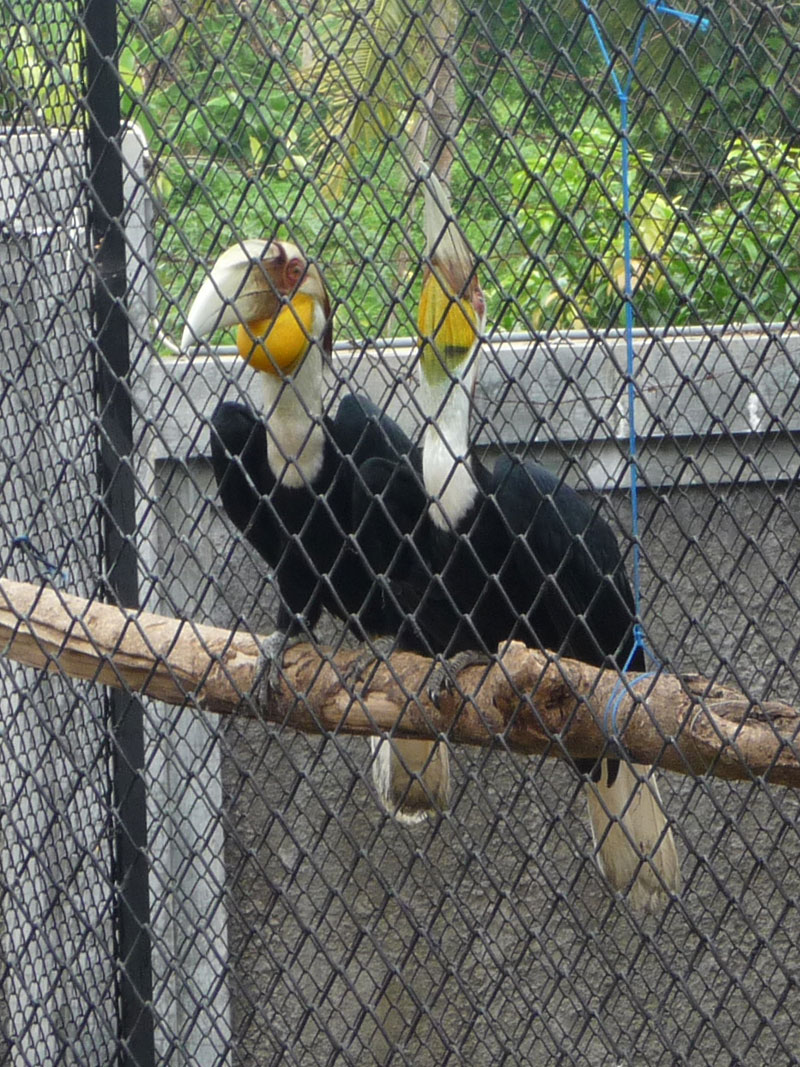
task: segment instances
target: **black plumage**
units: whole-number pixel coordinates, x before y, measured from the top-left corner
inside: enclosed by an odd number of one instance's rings
[[[383,578],[403,612],[410,614],[430,652],[449,656],[469,649],[495,653],[500,642],[512,639],[600,666],[626,667],[633,645],[634,601],[617,542],[609,525],[575,491],[540,466],[508,456],[500,458],[492,471],[474,462],[470,467],[476,486],[475,499],[455,529],[438,527],[427,512],[430,500],[416,471],[373,456],[361,466],[361,478],[354,482],[356,523],[361,525],[360,542],[372,568]],[[638,651],[631,668],[642,665]]]
[[[211,451],[212,463],[222,505],[229,518],[273,570],[279,593],[278,629],[292,636],[305,625],[313,631],[324,608],[345,622],[359,638],[397,632],[403,627],[395,606],[382,598],[352,530],[351,509],[360,466],[374,459],[394,467],[403,458],[419,467],[419,454],[405,433],[364,396],[349,395],[342,400],[335,417],[324,416],[321,421],[324,433],[323,458],[319,472],[310,482],[291,487],[277,481],[267,457],[268,418],[257,415],[241,402],[223,402],[212,416]]]
[[[319,269],[290,242],[243,241],[222,253],[204,282],[188,313],[183,342],[185,348],[221,326],[236,325],[238,353],[258,372],[253,379],[264,392],[263,408],[258,414],[244,403],[222,402],[212,417],[211,456],[223,509],[272,570],[279,598],[278,629],[262,646],[273,667],[289,639],[315,629],[324,608],[341,619],[360,639],[393,634],[399,647],[412,647],[413,631],[373,577],[359,546],[359,531],[352,525],[352,504],[359,467],[374,458],[392,467],[419,466],[419,453],[399,427],[366,398],[352,395],[343,399],[334,417],[322,414],[323,368],[330,361],[332,346],[330,303]],[[413,822],[444,809],[448,805],[449,771],[447,748],[434,742],[402,740],[393,743],[391,761],[388,745],[374,739],[373,775],[384,807],[399,818]]]
[[[428,255],[420,304],[419,400],[426,421],[422,449],[422,480],[413,469],[374,457],[362,464],[362,480],[354,484],[354,513],[362,547],[371,565],[431,653],[446,656],[473,651],[492,656],[509,639],[598,666],[642,670],[645,656],[634,640],[635,605],[616,538],[596,507],[542,467],[510,456],[501,457],[491,471],[474,461],[469,449],[469,411],[476,373],[476,357],[486,309],[471,253],[451,213],[447,193],[432,173],[425,184],[425,224]],[[678,891],[680,880],[677,856],[653,774],[624,760],[607,759],[579,761],[578,769],[592,778],[585,790],[599,862],[612,884],[642,908],[659,908],[665,890]]]

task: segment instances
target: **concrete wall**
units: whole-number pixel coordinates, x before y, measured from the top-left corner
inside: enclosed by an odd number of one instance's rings
[[[0,843],[0,982],[0,1063],[107,1067],[118,1055],[118,985],[120,962],[116,957],[111,749],[101,688],[17,666],[0,657],[0,801],[3,821]],[[3,216],[0,234],[0,543],[4,577],[47,582],[91,599],[102,583],[97,463],[98,425],[91,315],[92,275],[88,258],[84,143],[81,135],[31,129],[0,137],[0,188]],[[147,701],[145,717],[154,1006],[159,1063],[200,1067],[229,1063],[230,1029],[226,983],[226,911],[220,902],[225,880],[218,747],[201,713],[190,709],[182,714]],[[162,559],[155,466],[150,463],[152,427],[146,407],[152,352],[149,329],[153,306],[152,204],[146,182],[148,163],[143,139],[131,129],[123,140],[131,356],[137,449],[135,473],[139,502],[138,550],[143,601],[150,610],[173,609],[160,599],[158,579]]]
[[[93,686],[22,668],[1,660],[0,679],[2,840],[0,846],[4,935],[2,945],[3,1032],[9,1063],[107,1064],[116,1038],[115,972],[109,886],[111,856],[106,804],[109,753],[101,697]],[[93,444],[93,366],[86,353],[90,326],[90,279],[85,264],[86,213],[82,140],[78,135],[23,129],[0,137],[0,417],[3,429],[0,451],[0,521],[4,575],[24,581],[50,580],[79,594],[91,595],[97,585],[98,517],[95,510],[96,471]]]
[[[533,1064],[630,1065],[793,1062],[799,1057],[797,970],[793,948],[800,936],[798,799],[787,789],[661,774],[660,787],[681,851],[685,889],[680,903],[643,922],[611,896],[593,861],[583,798],[572,773],[557,759],[522,759],[503,750],[453,749],[454,805],[447,819],[409,831],[383,816],[371,791],[369,746],[363,740],[298,735],[254,722],[233,721],[216,726],[222,750],[231,990],[236,1064]],[[641,520],[643,604],[650,642],[667,664],[734,682],[755,695],[798,699],[797,636],[800,632],[800,531],[796,517],[797,423],[793,394],[799,341],[744,332],[734,336],[669,338],[641,345]],[[166,399],[158,418],[158,502],[170,600],[191,618],[264,632],[274,626],[274,608],[266,569],[220,514],[207,461],[207,419],[219,399],[248,391],[251,371],[228,357],[191,361],[166,359],[153,367],[152,395]],[[530,451],[576,484],[606,492],[606,513],[623,539],[630,530],[630,500],[623,475],[626,444],[620,345],[570,337],[557,345],[506,344],[492,351],[477,394],[481,440],[491,455],[501,442]],[[397,381],[389,407],[412,430],[418,422],[407,370],[411,350],[400,345],[383,353],[338,351],[330,398],[334,404],[344,388],[363,388],[380,401]],[[331,623],[322,636],[338,639]]]

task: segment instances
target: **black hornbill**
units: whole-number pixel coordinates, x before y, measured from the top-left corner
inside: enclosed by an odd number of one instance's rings
[[[432,174],[425,183],[425,222],[427,256],[419,314],[419,403],[425,418],[421,485],[416,471],[376,456],[361,466],[362,479],[355,485],[354,513],[361,523],[360,543],[373,568],[435,653],[448,656],[473,650],[491,655],[510,638],[593,664],[643,670],[642,649],[633,650],[634,602],[614,533],[592,505],[541,466],[506,455],[490,471],[470,456],[469,413],[477,366],[476,354],[485,319],[485,304],[472,255],[453,218],[445,190]],[[613,759],[580,761],[599,864],[613,886],[640,908],[655,909],[663,902],[664,893],[680,889],[680,871],[674,841],[663,811],[655,778],[648,768]]]
[[[238,243],[223,253],[202,285],[187,316],[181,347],[185,350],[220,327],[236,325],[238,353],[257,371],[263,392],[262,411],[257,415],[243,403],[221,402],[212,417],[211,452],[214,472],[225,513],[273,570],[279,594],[278,631],[267,647],[273,661],[289,639],[315,627],[324,607],[343,620],[359,638],[396,634],[399,648],[419,649],[413,635],[378,589],[352,534],[351,509],[358,466],[370,458],[380,458],[394,466],[419,464],[419,456],[404,432],[365,397],[350,395],[343,399],[334,418],[322,413],[323,369],[332,352],[332,322],[328,296],[319,269],[288,241],[247,241]],[[373,741],[373,774],[382,803],[394,817],[412,823],[447,808],[449,800],[449,759],[446,745],[413,740]]]

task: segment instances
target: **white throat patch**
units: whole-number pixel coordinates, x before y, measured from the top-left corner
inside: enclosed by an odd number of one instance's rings
[[[294,374],[287,378],[272,374],[261,374],[264,393],[264,411],[267,418],[267,451],[269,467],[277,482],[288,488],[299,488],[310,485],[320,473],[324,460],[325,435],[321,419],[323,378],[323,356],[319,343],[315,340]],[[315,305],[312,332],[315,338],[321,336],[325,326],[324,313],[320,305]]]
[[[446,399],[441,400],[441,389],[430,388],[423,380],[420,391],[423,409],[434,421],[426,427],[423,443],[423,479],[426,491],[431,498],[429,513],[434,525],[444,530],[455,529],[474,503],[478,492],[469,455],[469,382],[448,382]]]

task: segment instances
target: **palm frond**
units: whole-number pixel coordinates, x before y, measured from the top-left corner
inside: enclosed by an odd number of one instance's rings
[[[419,100],[426,90],[432,66],[434,50],[420,0],[414,0],[420,9],[404,0],[358,0],[354,5],[338,3],[329,16],[317,22],[316,38],[322,58],[311,64],[303,73],[306,84],[313,86],[317,103],[324,108],[326,122],[317,135],[315,150],[327,157],[326,181],[329,186],[338,186],[355,159],[368,152],[374,143],[409,135],[414,128]]]

